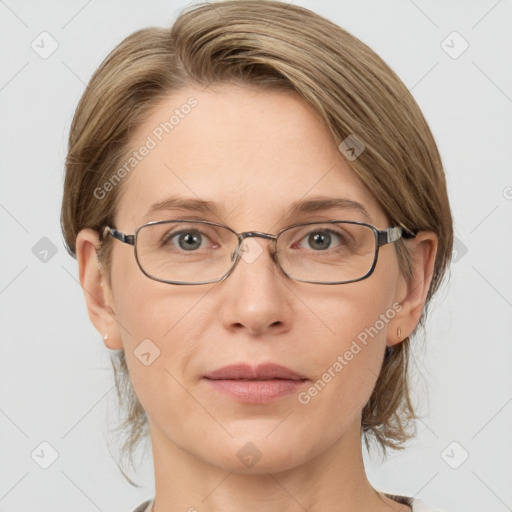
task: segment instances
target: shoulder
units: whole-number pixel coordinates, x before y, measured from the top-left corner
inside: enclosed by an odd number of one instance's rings
[[[145,501],[136,507],[133,511],[134,512],[150,512],[151,508],[150,507],[152,503],[152,500],[150,499]]]

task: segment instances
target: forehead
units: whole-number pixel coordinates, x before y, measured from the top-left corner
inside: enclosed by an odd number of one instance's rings
[[[292,91],[266,90],[223,84],[204,88],[191,86],[176,92],[161,101],[134,134],[130,150],[133,165],[121,184],[122,188],[116,222],[120,227],[132,229],[149,220],[158,220],[159,215],[147,218],[148,211],[154,205],[176,196],[215,203],[219,220],[228,223],[234,228],[247,229],[246,223],[251,222],[250,229],[263,229],[277,223],[291,203],[315,197],[344,198],[363,203],[375,223],[384,216],[373,197],[341,155],[326,125],[307,103]]]

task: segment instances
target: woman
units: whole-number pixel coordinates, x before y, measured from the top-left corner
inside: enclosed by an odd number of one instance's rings
[[[441,160],[431,133],[415,101],[399,78],[371,49],[339,27],[304,8],[279,2],[244,0],[201,5],[181,14],[171,29],[149,28],[135,32],[118,45],[94,74],[78,106],[70,132],[61,223],[69,251],[76,259],[91,321],[112,350],[117,387],[126,402],[127,453],[149,432],[155,469],[155,498],[140,505],[136,511],[375,511],[433,511],[414,497],[395,496],[373,489],[364,472],[361,437],[385,448],[400,448],[409,437],[414,413],[406,377],[410,339],[424,322],[426,307],[442,281],[452,250],[452,221]]]

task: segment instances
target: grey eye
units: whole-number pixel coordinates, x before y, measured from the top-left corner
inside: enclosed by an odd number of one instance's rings
[[[318,232],[308,235],[308,243],[310,247],[316,250],[321,250],[329,248],[332,238],[330,234],[325,232]]]
[[[200,247],[202,240],[202,236],[198,233],[187,232],[189,233],[178,234],[178,243],[180,248],[187,251],[196,249]]]

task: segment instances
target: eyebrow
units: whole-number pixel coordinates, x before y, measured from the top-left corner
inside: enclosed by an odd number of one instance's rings
[[[361,214],[367,221],[371,220],[369,213],[361,203],[347,198],[320,198],[314,199],[293,202],[290,208],[290,216],[301,214],[320,212],[326,210],[339,208],[342,209],[352,210]]]
[[[219,212],[215,203],[211,201],[206,201],[197,199],[177,197],[172,197],[154,204],[153,204],[144,216],[146,218],[159,211],[177,209],[194,211],[205,214],[212,213],[218,216]]]
[[[322,198],[324,197],[305,200],[299,200],[292,203],[289,208],[287,216],[292,217],[296,215],[320,212],[331,209],[341,209],[352,210],[362,215],[367,221],[371,220],[369,213],[361,203],[347,198]],[[160,211],[177,209],[193,211],[205,214],[213,214],[219,218],[219,208],[215,202],[197,199],[180,197],[172,197],[153,204],[144,216],[144,218],[148,218],[155,213]]]

